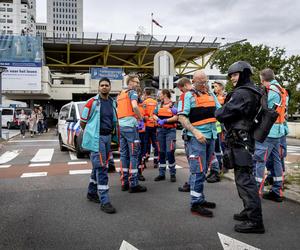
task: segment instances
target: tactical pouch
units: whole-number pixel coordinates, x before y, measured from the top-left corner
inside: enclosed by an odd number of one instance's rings
[[[231,148],[225,148],[223,155],[223,164],[226,169],[233,169],[234,167],[234,158],[233,153]]]
[[[232,150],[233,154],[234,164],[240,167],[252,166],[252,162],[253,162],[251,153],[245,148],[243,147],[239,148],[233,148]]]

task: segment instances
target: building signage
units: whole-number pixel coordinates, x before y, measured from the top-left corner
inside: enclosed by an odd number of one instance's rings
[[[96,80],[98,80],[104,77],[106,77],[111,80],[123,80],[123,69],[121,68],[117,68],[99,67],[92,67],[94,68],[90,68],[91,78],[91,79]]]

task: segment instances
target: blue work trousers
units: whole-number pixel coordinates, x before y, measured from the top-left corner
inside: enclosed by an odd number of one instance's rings
[[[154,164],[157,164],[158,162],[158,155],[157,138],[157,128],[155,127],[146,127],[145,132],[145,142],[143,146],[142,147],[143,151],[142,152],[142,156],[145,157],[148,151],[150,145],[152,144],[152,146],[154,150]]]
[[[121,181],[122,185],[129,185],[132,187],[138,186],[138,156],[140,149],[140,144],[139,135],[136,127],[129,127],[120,127],[120,161]]]
[[[256,180],[260,193],[262,193],[264,188],[265,172],[266,164],[269,158],[272,159],[273,166],[270,170],[273,174],[273,184],[270,190],[279,196],[282,196],[283,172],[282,164],[280,154],[281,143],[280,142],[280,138],[273,138],[267,137],[263,143],[257,142],[255,144],[255,150],[254,159],[256,163]]]
[[[175,175],[176,171],[175,166],[176,166],[175,159],[176,139],[176,128],[158,128],[158,134],[157,132],[158,137],[158,141],[159,161],[159,175],[161,176],[165,176],[167,164],[166,163],[166,159],[168,159],[168,165],[170,173],[170,175]]]
[[[206,139],[207,143],[200,143],[195,137],[191,137],[188,143],[189,159],[190,175],[190,185],[191,205],[196,204],[200,204],[204,202],[205,198],[203,190],[204,190],[204,182],[210,159],[211,159],[214,151],[215,143],[214,139]]]
[[[103,204],[109,203],[110,201],[108,193],[109,189],[108,182],[108,163],[110,151],[111,139],[111,135],[101,135],[99,139],[99,152],[92,152],[90,153],[90,157],[92,164],[92,171],[88,188],[88,192],[91,194],[96,194],[98,190],[99,199],[100,197],[100,202]]]

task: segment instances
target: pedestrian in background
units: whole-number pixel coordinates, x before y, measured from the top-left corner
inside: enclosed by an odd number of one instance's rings
[[[25,113],[23,109],[22,108],[20,115],[19,114],[20,128],[21,135],[24,139],[25,137],[25,133],[28,120],[28,116]]]
[[[37,115],[35,111],[36,110],[32,110],[32,111],[29,117],[29,126],[30,136],[33,137],[37,129]]]
[[[41,110],[39,109],[38,108],[37,115],[37,127],[38,133],[40,136],[42,132],[43,134],[43,122],[44,118]]]

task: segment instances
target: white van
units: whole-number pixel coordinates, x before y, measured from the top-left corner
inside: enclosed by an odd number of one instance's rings
[[[19,108],[2,108],[2,127],[6,127],[9,129],[14,128],[18,128],[20,125],[19,116],[21,112],[22,109],[26,112],[24,113],[29,116],[31,114],[31,110],[30,108],[21,108],[17,107]]]
[[[60,149],[61,151],[65,151],[69,149],[76,152],[77,158],[81,158],[85,156],[86,151],[82,149],[81,145],[82,139],[82,131],[80,127],[80,116],[84,108],[85,102],[70,102],[62,107],[59,113],[58,122],[58,133]]]

